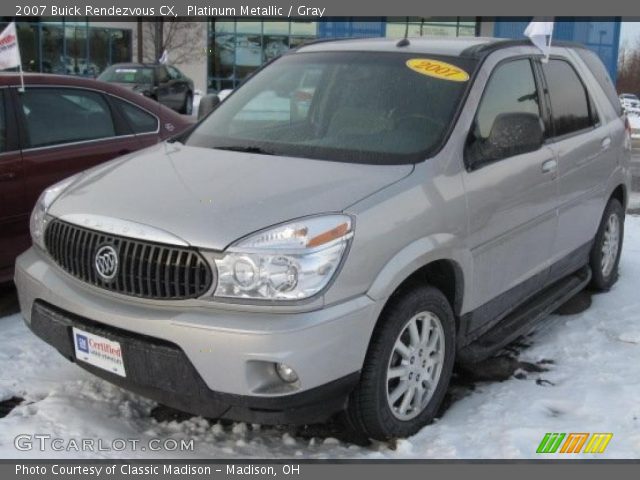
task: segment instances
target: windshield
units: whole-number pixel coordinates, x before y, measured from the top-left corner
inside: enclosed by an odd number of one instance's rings
[[[124,67],[112,66],[103,72],[97,79],[108,82],[117,83],[146,84],[153,84],[154,74],[153,69],[149,67],[129,67],[131,66]]]
[[[469,76],[476,64],[472,60],[429,55],[371,52],[322,52],[318,53],[295,53],[284,56],[259,72],[224,102],[194,130],[185,143],[194,146],[349,162],[395,164],[420,162],[437,150],[444,140],[469,83]],[[409,67],[417,60],[426,60],[439,69],[451,68],[464,71],[454,79],[431,76],[423,69]]]

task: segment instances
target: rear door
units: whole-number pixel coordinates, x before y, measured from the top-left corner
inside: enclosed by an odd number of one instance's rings
[[[552,57],[548,63],[542,65],[551,114],[553,134],[550,146],[555,152],[558,160],[559,184],[559,218],[558,233],[554,248],[554,256],[557,261],[574,257],[578,263],[584,263],[589,250],[588,242],[594,237],[603,212],[608,177],[617,164],[617,155],[613,145],[615,132],[610,131],[610,126],[598,109],[576,68],[568,58]]]
[[[132,133],[136,135],[142,148],[153,145],[160,141],[160,119],[153,113],[120,97],[110,96],[109,99],[113,109],[119,114]]]
[[[470,163],[472,154],[466,154],[467,170],[463,175],[469,211],[469,232],[468,241],[474,264],[473,275],[473,303],[478,309],[479,314],[474,316],[469,326],[470,332],[499,319],[499,316],[540,289],[546,282],[552,249],[556,233],[557,179],[554,152],[545,145],[534,151],[496,159],[490,163]],[[485,145],[498,115],[516,113],[532,114],[542,118],[544,109],[541,100],[541,92],[536,83],[532,60],[526,57],[505,60],[494,68],[483,93],[467,143],[467,152],[473,152],[475,147]]]
[[[15,258],[28,244],[28,213],[25,207],[23,165],[21,153],[19,148],[18,135],[14,113],[11,106],[7,88],[0,88],[0,282],[10,278]]]
[[[157,98],[158,102],[172,109],[177,109],[176,93],[174,91],[172,82],[167,69],[163,64],[155,68],[157,83]]]
[[[62,179],[98,164],[140,148],[140,142],[122,122],[114,114],[105,96],[100,92],[82,88],[49,86],[47,87],[28,87],[24,93],[15,93],[20,119],[26,191],[26,208],[30,210],[40,194],[45,188]]]
[[[171,66],[167,66],[168,71],[171,81],[171,85],[172,91],[175,97],[175,102],[176,108],[180,109],[183,107],[189,88],[188,83],[186,79],[179,70]]]

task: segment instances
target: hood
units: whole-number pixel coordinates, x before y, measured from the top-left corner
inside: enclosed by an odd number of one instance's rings
[[[303,216],[329,212],[337,212],[412,173],[413,165],[364,165],[226,151],[187,146],[177,143],[163,143],[90,170],[59,196],[50,208],[49,213],[55,217],[72,216],[77,219],[83,215],[114,218],[149,226],[171,234],[194,246],[221,250],[240,238],[258,230]]]

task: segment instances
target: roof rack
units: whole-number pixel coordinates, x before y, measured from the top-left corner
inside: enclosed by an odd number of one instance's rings
[[[302,43],[293,49],[289,50],[289,52],[294,52],[302,48],[313,45],[330,42],[344,41],[353,40],[380,39],[381,37],[372,36],[368,37],[333,37],[313,39],[307,42]]]
[[[534,46],[529,39],[497,39],[497,40],[482,44],[471,46],[461,52],[461,56],[478,57],[484,57],[498,50],[514,47],[523,46]],[[553,40],[551,46],[555,46],[573,48],[579,48],[586,49],[587,47],[580,43],[570,41],[558,40]]]

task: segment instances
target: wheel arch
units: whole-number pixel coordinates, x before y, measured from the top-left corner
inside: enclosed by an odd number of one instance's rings
[[[440,290],[445,296],[449,302],[456,316],[459,316],[462,306],[462,302],[464,294],[464,277],[461,267],[455,261],[448,259],[440,259],[432,261],[421,267],[412,273],[402,282],[398,286],[391,295],[397,295],[406,289],[416,285],[423,285],[427,284]]]
[[[448,300],[457,320],[463,312],[469,286],[466,279],[470,278],[471,260],[470,252],[450,245],[445,248],[434,250],[433,246],[453,243],[455,238],[448,235],[437,238],[423,239],[413,243],[394,256],[384,267],[368,291],[370,297],[377,300],[385,300],[386,304],[390,299],[417,284],[428,284],[440,290]]]
[[[609,200],[613,198],[617,199],[621,204],[624,210],[626,211],[628,198],[627,193],[626,186],[623,184],[618,184],[613,190],[609,198]]]

